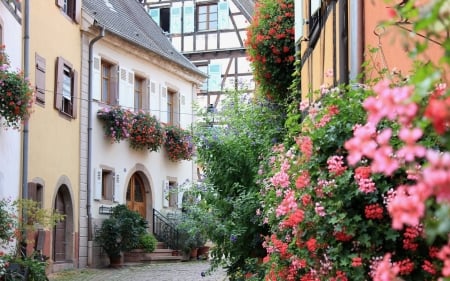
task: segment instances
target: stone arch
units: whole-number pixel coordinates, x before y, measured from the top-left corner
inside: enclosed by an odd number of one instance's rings
[[[69,178],[65,176],[61,176],[57,183],[53,199],[53,209],[65,215],[64,220],[60,222],[53,228],[52,238],[52,247],[51,258],[56,263],[73,263],[74,257],[74,250],[75,242],[74,244],[75,221],[75,214],[72,189]]]
[[[142,164],[137,163],[133,168],[131,168],[128,172],[126,180],[126,184],[124,185],[123,196],[125,202],[126,202],[128,186],[134,175],[138,175],[142,180],[144,187],[145,191],[146,213],[146,218],[145,218],[148,223],[149,229],[151,232],[152,228],[153,217],[154,195],[154,184],[150,174],[146,167]]]

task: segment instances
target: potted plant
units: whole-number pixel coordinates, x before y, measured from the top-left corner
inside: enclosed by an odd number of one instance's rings
[[[176,162],[182,160],[190,160],[192,157],[194,148],[193,146],[192,137],[189,131],[183,129],[176,126],[166,126],[165,129],[165,133],[164,146],[170,160]]]
[[[163,142],[164,136],[164,131],[159,121],[153,116],[147,113],[141,111],[136,114],[132,117],[132,122],[129,141],[130,141],[130,147],[137,150],[142,150],[147,149],[150,151],[158,151]]]
[[[157,242],[156,238],[150,233],[146,232],[139,237],[139,242],[137,247],[125,253],[124,256],[125,261],[130,262],[138,262],[142,261],[147,260],[150,258],[149,254],[153,252],[155,250]]]
[[[147,223],[137,212],[129,210],[125,205],[121,204],[114,207],[111,216],[104,220],[99,230],[96,232],[95,241],[99,244],[109,257],[111,266],[116,267],[121,265],[121,261],[122,253],[138,247],[140,242],[140,238],[146,231]]]
[[[118,142],[129,137],[131,126],[131,120],[133,113],[129,110],[124,109],[119,106],[115,106],[111,107],[107,107],[99,109],[97,113],[97,117],[103,122],[103,127],[106,138],[107,137],[113,142]]]
[[[22,121],[29,117],[34,99],[33,91],[29,82],[24,79],[23,73],[12,71],[10,68],[10,63],[7,55],[1,47],[0,50],[0,118],[3,118],[2,123],[6,126],[18,129]]]

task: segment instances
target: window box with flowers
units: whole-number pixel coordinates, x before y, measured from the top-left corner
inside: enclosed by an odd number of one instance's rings
[[[162,144],[164,139],[164,131],[162,126],[160,122],[153,116],[147,113],[141,111],[133,116],[132,123],[129,140],[130,142],[130,147],[137,150],[142,150],[147,149],[150,151],[158,151]]]
[[[3,125],[17,129],[20,127],[21,122],[29,117],[34,99],[34,93],[29,82],[24,79],[23,73],[17,72],[11,70],[9,60],[2,47],[0,50],[0,117],[2,120]]]
[[[97,117],[103,122],[103,127],[106,138],[107,137],[113,142],[118,142],[129,137],[131,126],[131,121],[133,114],[130,110],[127,110],[115,105],[114,107],[107,107],[99,109],[97,113]]]
[[[167,126],[165,129],[166,135],[164,143],[164,146],[170,160],[175,162],[183,160],[191,160],[192,158],[194,148],[193,146],[192,137],[189,131],[183,129],[175,126]]]

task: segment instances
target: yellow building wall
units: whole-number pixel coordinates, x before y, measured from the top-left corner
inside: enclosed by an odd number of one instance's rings
[[[324,27],[321,32],[320,37],[312,53],[305,61],[301,73],[301,82],[302,100],[312,102],[320,96],[320,91],[321,87],[332,87],[335,75],[338,82],[339,80],[339,41],[334,42],[333,37],[333,22],[336,22],[335,31],[339,33],[339,4],[335,6],[336,12],[336,19],[332,12],[329,14]],[[303,41],[300,43],[300,47],[302,58],[308,47],[308,41]],[[309,26],[305,23],[304,28],[305,39],[309,40]],[[304,5],[304,11],[309,11],[308,4],[309,1],[303,1]],[[336,73],[333,73],[333,64],[334,58],[336,61]],[[339,38],[337,33],[334,39],[338,40]],[[333,45],[336,45],[335,50],[333,49]],[[305,17],[308,18],[307,14],[305,12]],[[336,55],[335,58],[334,51]]]
[[[35,86],[35,53],[46,59],[45,105],[37,103],[33,106],[34,110],[29,121],[29,141],[28,182],[39,180],[43,183],[44,189],[43,207],[47,209],[53,209],[55,205],[55,196],[60,183],[57,182],[66,177],[70,183],[69,187],[72,202],[73,212],[73,231],[78,233],[80,164],[79,149],[80,131],[79,112],[75,120],[63,115],[54,107],[55,77],[57,56],[61,56],[72,64],[74,69],[80,74],[81,66],[81,42],[80,27],[62,12],[53,0],[42,0],[36,1],[30,0],[30,30],[29,49],[30,83]],[[77,243],[76,239],[78,234],[74,233],[74,254]],[[78,75],[78,98],[80,95],[80,75]],[[80,101],[79,98],[77,110],[80,110]]]

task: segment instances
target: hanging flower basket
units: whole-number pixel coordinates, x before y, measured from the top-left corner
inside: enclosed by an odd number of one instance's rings
[[[183,160],[191,160],[193,153],[194,149],[191,135],[188,131],[178,127],[174,126],[169,126],[165,128],[166,135],[164,143],[164,146],[170,160],[175,162]]]
[[[141,111],[135,115],[132,120],[132,129],[131,127],[129,142],[130,140],[130,147],[137,150],[142,150],[147,149],[150,151],[158,151],[162,144],[164,139],[164,131],[159,121],[153,116],[147,113]]]
[[[107,137],[113,142],[119,142],[124,139],[128,138],[131,127],[131,120],[133,113],[118,106],[112,107],[106,107],[101,109],[97,111],[97,116],[103,123],[103,127],[106,138]]]
[[[17,72],[11,70],[7,55],[3,51],[3,47],[0,50],[0,115],[3,125],[17,129],[20,127],[21,122],[29,117],[34,99],[34,93],[29,82],[24,79],[23,73]]]

